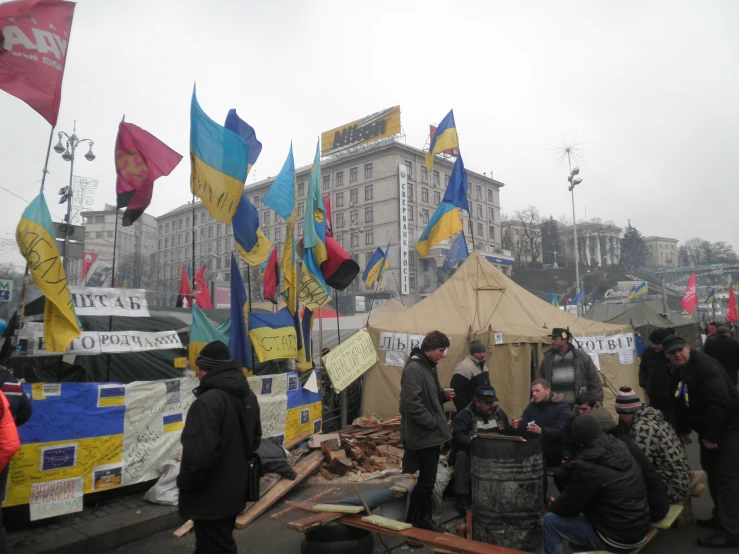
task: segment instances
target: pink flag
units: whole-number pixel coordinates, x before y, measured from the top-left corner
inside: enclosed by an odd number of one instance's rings
[[[120,121],[115,150],[115,158],[117,174],[116,192],[118,208],[125,207],[122,225],[127,227],[137,220],[151,202],[154,182],[158,177],[169,175],[183,157],[152,135],[134,124]]]
[[[683,297],[680,302],[681,306],[685,309],[685,311],[691,314],[695,311],[698,306],[697,288],[697,284],[695,271],[693,271],[688,283]]]
[[[58,0],[19,0],[0,4],[0,89],[25,102],[47,120],[52,126],[56,126],[61,96],[62,84],[75,3]]]

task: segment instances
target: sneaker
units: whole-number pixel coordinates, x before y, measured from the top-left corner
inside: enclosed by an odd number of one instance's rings
[[[712,535],[698,540],[696,545],[706,548],[722,549],[723,548],[730,548],[734,549],[739,547],[739,536],[733,535],[729,535],[725,533],[716,533]]]

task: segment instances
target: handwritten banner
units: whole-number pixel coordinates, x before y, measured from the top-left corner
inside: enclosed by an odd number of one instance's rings
[[[358,378],[378,361],[378,356],[368,332],[364,328],[350,337],[344,342],[336,347],[324,357],[324,363],[334,389],[339,392],[347,387]]]
[[[70,343],[66,352],[78,355],[94,355],[104,353],[125,353],[167,349],[180,349],[184,348],[176,331],[151,332],[129,331],[97,332],[84,332]],[[46,350],[43,332],[33,331],[32,337],[27,354],[27,356],[44,356],[53,355]]]
[[[83,478],[72,478],[31,484],[30,511],[30,521],[83,511]]]
[[[616,354],[624,350],[629,350],[634,348],[634,337],[633,333],[627,333],[618,335],[604,336],[578,337],[573,336],[573,339],[579,348],[589,353],[606,354]]]
[[[84,287],[69,287],[72,300],[77,316],[115,316],[138,317],[150,317],[145,289],[131,289]]]

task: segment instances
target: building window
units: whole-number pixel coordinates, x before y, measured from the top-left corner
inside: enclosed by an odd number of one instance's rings
[[[183,229],[183,223],[184,223],[182,218],[179,218],[178,223],[178,229],[181,230]]]
[[[482,200],[482,189],[480,185],[476,185],[476,198],[479,202],[480,201]]]
[[[364,165],[364,179],[368,179],[372,178],[372,163],[369,163]]]
[[[187,216],[186,219],[185,223],[185,227],[188,228],[190,227],[190,216]]]
[[[358,169],[359,168],[355,167],[350,169],[350,183],[353,183],[357,181],[358,175]]]
[[[200,215],[200,223],[201,225],[205,223],[205,212],[202,212]],[[256,197],[257,202],[258,201],[258,197]]]
[[[428,224],[429,220],[429,211],[428,209],[425,209],[421,210],[421,222],[424,224]]]
[[[410,184],[408,184],[408,198],[410,201],[414,201],[414,186]]]
[[[438,206],[440,203],[440,191],[434,191],[434,204]]]
[[[267,225],[270,224],[270,212],[269,210],[265,210],[263,213],[263,224]]]
[[[253,201],[254,206],[258,209],[260,208],[260,196],[255,196],[254,199],[254,203]],[[201,223],[203,223],[203,220],[201,216]]]
[[[220,240],[217,240],[216,243],[216,254],[221,254],[222,252],[222,245]]]
[[[365,255],[365,266],[369,265],[370,262],[372,257],[374,254],[374,252],[366,252]]]
[[[344,226],[344,213],[340,213],[336,215],[336,227],[339,228],[343,228]]]
[[[265,229],[264,228],[263,233],[265,237],[269,242],[270,239],[270,231],[269,229]]]
[[[221,269],[221,258],[219,257],[217,258],[216,259],[216,270]]]
[[[354,224],[358,222],[358,210],[351,210],[350,213],[350,224]]]
[[[409,275],[409,287],[411,290],[415,290],[416,288],[416,279],[415,275]]]
[[[488,198],[488,202],[493,202],[494,200],[494,195],[492,187],[487,189]]]
[[[169,246],[169,238],[167,237],[165,237],[165,246],[163,247],[168,248]]]
[[[219,223],[217,224],[216,225],[216,232],[219,237],[222,235],[222,230],[223,224]]]
[[[412,269],[415,269],[417,265],[417,257],[416,252],[411,251],[413,252],[409,252],[409,256],[410,260],[409,259],[409,264]]]
[[[492,225],[490,225],[489,228],[489,239],[493,241],[495,240],[495,227]]]
[[[159,225],[158,228],[158,233],[161,235],[163,232],[163,225]],[[89,224],[93,222],[93,218],[87,218]]]
[[[303,197],[305,194],[305,186],[304,182],[299,182],[298,185],[298,195],[299,197]]]
[[[327,175],[323,176],[323,190],[329,190],[330,188],[330,175]]]
[[[298,226],[298,237],[302,237],[303,235],[304,230],[304,226],[303,225],[299,225],[301,226]]]
[[[413,165],[411,161],[406,160],[405,163],[406,168],[407,172],[407,177],[410,178],[412,177],[412,171]]]
[[[371,229],[370,229],[365,232],[365,243],[366,245],[370,245],[374,244],[373,230]]]
[[[229,238],[225,239],[225,246],[226,252],[230,251],[231,249],[231,242]]]
[[[482,223],[478,223],[478,236],[482,237],[480,238],[484,237],[483,225]]]
[[[474,227],[473,223],[471,219],[469,219],[468,222],[468,231],[471,235],[474,234]]]
[[[489,207],[488,210],[488,218],[489,222],[494,222],[494,209],[491,207]]]
[[[281,241],[281,227],[280,229],[279,227],[275,229],[275,241],[276,243],[280,243]]]
[[[429,201],[429,197],[428,190],[427,188],[422,187],[422,200],[423,202],[427,202]]]
[[[409,240],[411,244],[415,243],[415,230],[412,228],[410,228],[409,231]]]
[[[343,171],[338,171],[335,176],[336,186],[341,186],[344,184],[343,181]]]
[[[166,223],[165,226],[165,233],[169,233],[169,223]]]
[[[482,219],[483,217],[483,209],[481,204],[478,204],[477,207],[477,214],[478,218]]]
[[[179,234],[181,235],[178,235],[178,245],[182,245],[183,241],[183,234]]]
[[[358,233],[352,231],[351,236],[351,247],[357,247],[359,246],[359,242]]]
[[[107,231],[106,234],[107,234],[107,238],[114,238],[114,232],[112,231]]]
[[[101,239],[103,234],[102,232],[96,232],[96,239]]]
[[[437,187],[440,185],[440,175],[438,171],[433,171],[433,185]]]
[[[428,172],[426,168],[422,166],[421,171],[422,183],[424,184],[428,184]]]
[[[358,201],[358,189],[355,188],[350,190],[350,205],[356,204]]]
[[[445,174],[444,177],[444,186],[447,187],[449,183],[450,177],[450,175],[449,174]]]
[[[374,185],[370,184],[365,186],[365,200],[372,200],[373,196],[373,186]]]
[[[336,199],[336,207],[343,207],[344,205],[344,193],[342,192],[337,192],[335,197]]]
[[[411,207],[409,207],[408,210],[408,219],[409,221],[413,221],[414,219],[414,209]]]
[[[366,207],[365,210],[365,223],[373,222],[373,207]]]
[[[304,202],[300,202],[299,204],[298,202],[298,217],[303,217],[304,215]]]

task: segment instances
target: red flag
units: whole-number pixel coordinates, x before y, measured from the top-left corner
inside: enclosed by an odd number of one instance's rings
[[[82,282],[84,283],[86,279],[87,273],[98,257],[98,253],[86,252],[84,254],[82,268]]]
[[[20,0],[0,4],[0,89],[25,102],[53,126],[57,123],[61,92],[75,3],[58,0]]]
[[[727,321],[735,322],[739,319],[737,316],[737,307],[736,298],[734,292],[733,286],[729,286],[729,295],[727,309],[727,313],[726,317]]]
[[[159,177],[169,175],[183,157],[152,135],[134,124],[120,121],[115,148],[115,156],[117,176],[116,191],[118,208],[126,207],[123,217],[122,226],[128,226],[137,220],[151,202],[154,182]]]
[[[327,195],[324,199],[324,204],[325,218],[327,223],[326,232],[326,236],[333,236],[332,229],[332,221],[330,199],[330,195]]]
[[[328,285],[337,290],[345,290],[360,272],[359,266],[334,238],[327,234],[326,241],[326,245],[328,258],[321,266],[321,271]]]
[[[267,262],[264,274],[264,299],[269,300],[276,304],[277,304],[276,295],[277,286],[279,282],[278,265],[278,257],[277,250],[275,247]]]
[[[187,299],[188,307],[192,307],[192,294],[189,282],[187,275],[185,266],[183,264],[181,275],[181,281],[179,289],[179,292],[176,304],[176,307],[183,307],[185,296]]]
[[[698,305],[697,288],[696,276],[695,271],[693,271],[688,283],[683,297],[680,303],[685,311],[691,314],[695,311]]]
[[[195,300],[198,306],[202,309],[212,309],[212,301],[204,275],[206,267],[204,264],[195,274]]]

